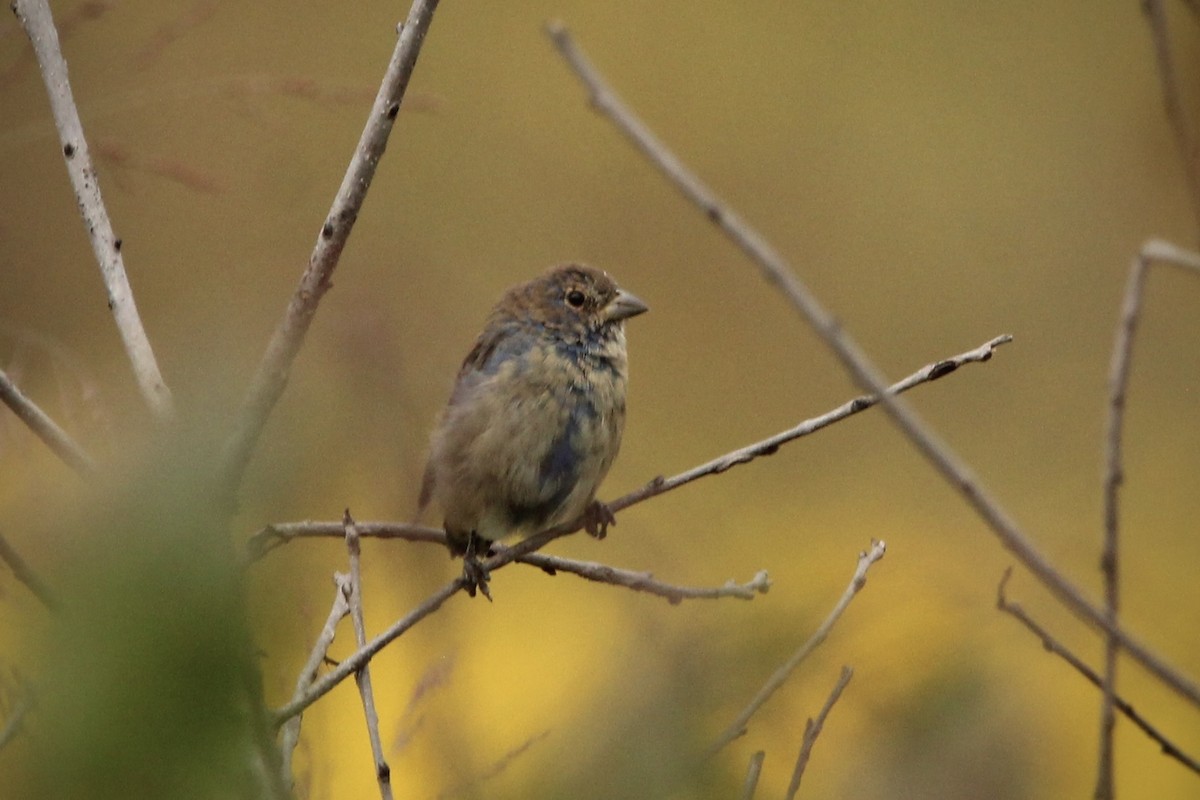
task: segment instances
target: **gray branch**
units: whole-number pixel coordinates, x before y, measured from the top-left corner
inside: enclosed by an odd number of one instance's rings
[[[98,180],[69,83],[67,67],[47,0],[14,0],[12,8],[33,46],[46,87],[71,182],[108,295],[108,302],[142,394],[154,414],[161,419],[171,418],[173,412],[171,394],[161,375],[150,343],[142,324],[123,262],[120,240],[115,234],[100,192]]]

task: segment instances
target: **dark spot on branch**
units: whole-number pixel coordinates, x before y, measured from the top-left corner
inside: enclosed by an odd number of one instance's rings
[[[718,205],[710,205],[705,208],[705,212],[708,219],[714,223],[719,224],[722,220],[723,215],[722,210]]]
[[[856,413],[870,407],[875,402],[873,398],[867,397],[857,397],[851,402],[850,413]]]
[[[321,234],[323,238],[328,239],[332,237],[334,232],[334,228],[332,222],[327,220],[323,226]]]
[[[113,247],[115,251],[120,252],[122,247],[123,242],[121,238],[116,238],[113,243]]]
[[[398,114],[400,108],[400,104],[394,102],[388,106],[386,113],[386,117],[390,120],[394,120]]]
[[[63,150],[65,157],[69,158],[73,157],[76,151],[75,146],[69,142],[64,144]]]
[[[933,366],[930,371],[929,380],[935,380],[940,378],[955,371],[959,366],[956,362],[947,360],[938,363]]]
[[[379,781],[387,783],[390,782],[390,767],[386,762],[382,762],[377,765],[377,777]]]
[[[778,452],[780,445],[778,444],[771,444],[764,447],[759,451],[759,455],[764,456],[768,456],[773,455]]]

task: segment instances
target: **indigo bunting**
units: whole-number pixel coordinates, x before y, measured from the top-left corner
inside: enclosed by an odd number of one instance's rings
[[[627,359],[624,320],[649,310],[641,300],[622,289],[601,269],[567,263],[507,291],[491,312],[485,326],[462,365],[449,400],[434,431],[418,507],[423,511],[432,500],[441,507],[451,556],[463,555],[467,591],[474,597],[477,587],[490,599],[486,573],[479,562],[494,541],[513,534],[529,535],[585,515],[589,533],[602,539],[612,515],[594,496],[618,452],[625,418]]]

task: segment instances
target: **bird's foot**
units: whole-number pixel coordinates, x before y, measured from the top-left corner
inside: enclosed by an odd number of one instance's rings
[[[470,597],[475,597],[478,590],[490,603],[492,599],[489,586],[490,574],[478,557],[477,554],[480,549],[484,550],[485,558],[490,552],[490,543],[485,542],[473,533],[469,537],[463,557],[463,578],[465,583],[464,587]]]
[[[584,513],[584,520],[583,525],[586,532],[591,536],[599,540],[606,538],[608,526],[616,524],[616,518],[611,509],[604,503],[595,499],[587,508]]]

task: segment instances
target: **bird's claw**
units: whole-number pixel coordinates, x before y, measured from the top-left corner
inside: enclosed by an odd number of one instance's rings
[[[599,540],[606,538],[608,526],[616,524],[616,518],[611,509],[604,503],[595,499],[587,508],[584,513],[584,530],[591,536]]]
[[[464,556],[463,565],[463,577],[465,584],[465,589],[470,597],[475,597],[478,590],[490,603],[492,599],[489,586],[490,574],[479,559],[473,555]]]
[[[482,545],[486,544],[485,555],[491,552],[490,543],[483,542],[473,531],[469,536],[463,554],[463,571],[464,587],[470,597],[475,597],[478,590],[490,603],[492,599],[489,586],[490,574],[479,559],[477,554]]]

